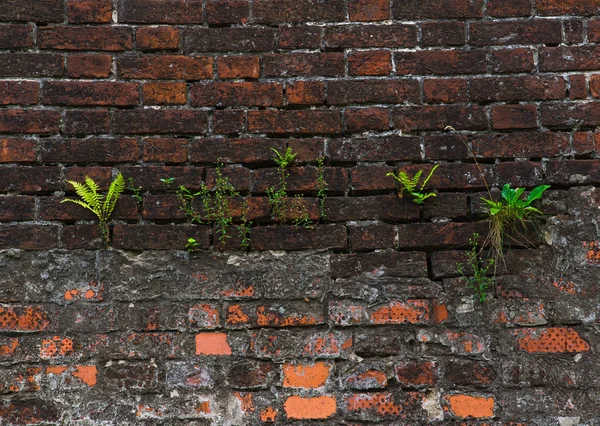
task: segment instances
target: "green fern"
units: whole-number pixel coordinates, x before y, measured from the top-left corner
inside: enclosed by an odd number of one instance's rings
[[[424,170],[420,170],[411,178],[406,172],[400,171],[397,176],[393,173],[387,173],[386,176],[395,178],[399,182],[401,186],[398,192],[399,197],[402,198],[405,192],[409,193],[413,198],[413,201],[418,204],[423,204],[427,198],[436,196],[436,192],[423,192],[424,189],[435,171],[440,166],[436,164],[419,188],[419,182],[422,176]]]
[[[125,190],[125,182],[120,172],[112,183],[111,183],[106,197],[99,193],[99,186],[94,180],[86,175],[84,183],[72,181],[66,181],[74,187],[76,193],[81,199],[65,199],[60,203],[71,202],[91,211],[98,217],[100,226],[105,244],[109,243],[109,231],[108,222],[120,195]]]

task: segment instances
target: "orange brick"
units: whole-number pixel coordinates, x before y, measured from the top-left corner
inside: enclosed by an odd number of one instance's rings
[[[41,331],[47,328],[50,323],[47,314],[38,307],[0,307],[0,330],[11,331]]]
[[[323,386],[329,376],[331,369],[331,365],[323,362],[319,362],[312,365],[307,365],[303,364],[299,365],[287,364],[283,364],[283,370],[284,378],[283,385],[284,387],[305,388],[317,388]]]
[[[137,48],[141,50],[167,50],[176,49],[179,47],[180,39],[180,34],[178,29],[176,28],[164,26],[165,27],[157,27],[153,28],[149,27],[142,27],[137,30],[136,37]]]
[[[402,302],[396,301],[379,308],[370,315],[371,320],[373,324],[397,324],[410,323],[412,324],[425,323],[429,321],[429,315],[430,307],[428,301],[418,300],[408,300],[410,301]]]
[[[349,75],[358,76],[371,76],[388,75],[392,72],[391,52],[387,51],[362,51],[360,52],[354,52],[348,56],[348,63]]]
[[[50,339],[43,339],[40,349],[40,357],[45,359],[68,355],[73,352],[73,341],[69,338],[62,338],[59,336],[54,336]]]
[[[332,396],[306,397],[306,398],[298,396],[291,396],[284,402],[284,409],[288,418],[291,419],[325,419],[334,415],[337,409],[336,399]]]
[[[571,328],[563,327],[554,327],[542,329],[523,329],[512,331],[513,335],[517,336],[517,349],[532,353],[551,353],[580,352],[589,351],[590,347],[588,343],[579,335],[577,331]]]
[[[162,105],[185,104],[186,100],[187,85],[183,82],[154,82],[150,83],[145,83],[143,89],[144,103],[148,105]]]
[[[224,79],[249,78],[259,78],[260,74],[260,59],[256,56],[228,56],[226,57],[219,57],[217,61],[217,66],[219,78]]]
[[[71,374],[75,377],[79,378],[83,382],[90,387],[94,387],[96,383],[97,379],[97,366],[86,366],[82,365],[80,366],[76,366],[75,371]]]
[[[227,333],[200,333],[196,335],[196,355],[231,355],[232,353],[231,348],[227,341]]]
[[[495,403],[494,398],[472,396],[468,395],[452,395],[444,397],[449,409],[455,416],[463,418],[471,417],[474,418],[489,418],[494,416],[494,409]]]
[[[318,82],[296,81],[298,82],[291,83],[287,85],[286,90],[287,99],[290,104],[297,105],[314,105],[323,104],[325,100],[325,88],[323,82]]]

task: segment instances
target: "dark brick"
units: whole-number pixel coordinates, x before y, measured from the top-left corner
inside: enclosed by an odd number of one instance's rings
[[[325,83],[318,81],[295,81],[297,82],[288,83],[286,86],[285,92],[288,103],[292,105],[321,105],[325,103]]]
[[[407,198],[402,199],[395,195],[374,196],[366,197],[330,197],[325,200],[325,206],[326,220],[334,222],[341,221],[370,220],[401,221],[417,220],[419,217],[419,209],[418,205]]]
[[[246,113],[242,110],[218,110],[213,112],[212,123],[212,129],[215,134],[225,134],[240,133],[245,129],[246,119]]]
[[[478,50],[465,51],[453,50],[426,50],[428,51],[405,52],[399,52],[395,54],[396,70],[397,74],[402,75],[411,75],[415,74],[422,75],[437,74],[441,75],[452,74],[472,74],[485,73],[487,69],[486,64],[486,55],[484,51]]]
[[[307,49],[320,47],[321,37],[322,31],[321,27],[309,26],[280,26],[279,31],[279,48],[286,49]]]
[[[183,250],[187,242],[188,238],[195,238],[201,250],[209,248],[209,232],[207,227],[203,226],[167,225],[125,225],[115,224],[113,230],[113,236],[112,245],[116,248],[128,250],[161,250],[176,249]]]
[[[309,192],[315,193],[318,190],[317,185],[317,167],[295,167],[288,169],[289,175],[287,179],[287,191],[304,193]],[[348,181],[346,170],[339,167],[325,167],[323,173],[323,177],[327,183],[329,194],[344,193],[347,187]],[[261,194],[271,187],[278,187],[279,183],[279,176],[278,169],[272,168],[253,170],[253,180],[254,178],[253,192]]]
[[[144,219],[156,221],[163,221],[184,220],[186,216],[183,210],[181,201],[177,195],[168,194],[162,194],[160,195],[148,195],[144,196],[142,215]]]
[[[291,133],[314,134],[326,134],[339,133],[341,129],[341,119],[339,111],[327,110],[313,110],[283,111],[266,110],[262,111],[248,111],[248,130],[252,133],[261,133],[282,134]]]
[[[0,53],[0,77],[17,77],[21,78],[32,77],[58,77],[62,75],[64,70],[63,61],[63,56],[58,54],[32,53]]]
[[[359,194],[373,192],[389,192],[397,188],[395,181],[392,177],[386,177],[387,173],[395,172],[394,171],[393,167],[385,166],[359,166],[350,170],[350,175],[352,194]]]
[[[0,21],[23,21],[45,23],[56,23],[64,21],[64,0],[4,0],[2,6],[0,13]]]
[[[387,276],[394,277],[423,277],[427,276],[427,261],[425,253],[417,252],[376,252],[372,253],[348,254],[331,255],[331,271],[332,277],[339,278],[350,277],[363,274],[376,274],[380,272]]]
[[[275,33],[273,29],[265,28],[235,27],[237,28],[193,28],[186,30],[184,38],[184,50],[186,53],[197,52],[256,52],[269,51],[273,49],[275,42]]]
[[[142,146],[142,157],[145,162],[161,162],[177,164],[178,163],[183,163],[187,161],[187,150],[188,140],[180,138],[144,138]]]
[[[467,138],[463,135],[446,134],[444,135],[433,135],[424,137],[425,158],[432,160],[464,160],[470,158],[471,154],[469,150]]]
[[[373,108],[349,108],[344,111],[344,122],[345,130],[349,132],[361,132],[369,130],[375,130],[384,131],[390,129],[390,110],[386,108],[371,107]]]
[[[33,46],[33,25],[2,24],[0,27],[0,49],[10,49],[27,48]]]
[[[161,110],[145,109],[132,111],[120,110],[114,111],[113,116],[113,128],[116,133],[125,134],[146,134],[150,133],[163,134],[202,134],[206,133],[208,126],[208,118],[205,111],[201,111],[177,109],[169,109]]]
[[[33,220],[35,212],[35,201],[33,197],[27,196],[2,196],[0,199],[0,221],[6,222],[15,221],[24,221]]]
[[[36,162],[36,149],[37,145],[36,141],[31,139],[11,138],[0,138],[0,163],[19,163]]]
[[[138,157],[137,141],[134,139],[46,139],[42,142],[41,151],[41,157],[43,162],[48,163],[104,163],[135,162]]]
[[[451,359],[447,364],[445,369],[444,380],[451,386],[464,386],[487,387],[493,383],[497,376],[493,365],[486,362],[481,362],[457,359]]]
[[[584,126],[583,127],[597,126],[600,122],[600,104],[594,103],[582,103],[566,102],[558,104],[542,104],[540,108],[541,123],[545,126],[550,127],[556,127],[567,128]]]
[[[332,224],[330,225],[318,225],[313,229],[308,229],[300,227],[277,225],[279,226],[258,227],[252,228],[252,234],[251,249],[256,251],[271,250],[295,250],[318,249],[331,249],[342,250],[347,248],[346,228],[341,225]]]
[[[49,105],[88,106],[133,106],[139,104],[139,87],[138,83],[105,82],[72,82],[50,81],[45,83],[42,94],[42,103]]]
[[[64,132],[69,135],[83,135],[109,133],[110,131],[109,114],[108,110],[96,109],[82,110],[74,109],[65,110],[65,115],[63,120],[64,128]]]
[[[185,82],[148,82],[143,85],[143,97],[145,105],[184,105],[187,101],[187,86]]]
[[[85,166],[81,167],[77,166],[73,166],[65,168],[65,179],[66,181],[70,180],[79,182],[83,182],[86,176],[88,176],[94,180],[98,185],[101,191],[105,191],[108,190],[109,186],[113,179],[112,176],[112,167]],[[71,195],[75,193],[71,185],[65,184],[66,188],[65,188]]]
[[[494,17],[519,17],[530,16],[532,11],[532,5],[530,0],[489,0],[487,4],[487,15]]]
[[[179,48],[181,38],[179,30],[176,28],[165,26],[159,27],[141,27],[136,30],[136,48],[143,51],[168,50],[175,50]]]
[[[324,38],[325,47],[338,49],[343,48],[384,47],[390,48],[413,47],[417,45],[417,27],[414,25],[368,25],[350,26],[346,25],[325,27]]]
[[[255,0],[253,7],[253,18],[256,23],[290,23],[313,22],[345,21],[344,0],[333,0],[325,2],[317,0]]]
[[[557,47],[541,48],[539,55],[539,63],[540,71],[581,71],[596,70],[600,65],[600,46],[591,45],[593,46],[579,46]]]
[[[243,0],[211,0],[206,3],[206,12],[207,22],[210,24],[244,24],[248,21],[250,10],[250,2]]]
[[[272,382],[276,371],[275,364],[268,362],[252,360],[244,360],[235,363],[229,367],[226,376],[228,384],[234,388],[239,389],[260,389],[267,388]]]
[[[271,163],[274,154],[271,148],[277,149],[280,152],[285,151],[285,140],[281,139],[247,138],[242,138],[238,139],[232,138],[202,138],[193,140],[190,145],[190,161],[197,163],[214,163],[220,158],[222,162],[227,163],[262,164]]]
[[[548,183],[563,183],[567,182],[573,184],[579,184],[583,183],[590,184],[597,184],[600,180],[600,161],[596,160],[572,160],[568,161],[554,161],[548,162],[546,169],[546,178]]]
[[[568,90],[569,94],[569,99],[574,100],[584,99],[588,98],[589,94],[588,86],[587,81],[585,75],[569,75],[569,86]]]
[[[474,22],[470,27],[470,44],[477,46],[507,45],[520,44],[536,44],[557,45],[562,42],[562,27],[560,21],[548,20],[525,20],[521,21],[491,22]]]
[[[469,93],[472,100],[479,103],[483,102],[498,101],[541,100],[556,100],[563,99],[566,94],[566,83],[564,78],[555,76],[528,76],[524,77],[501,77],[479,78],[471,80]]]
[[[60,416],[58,408],[52,403],[42,399],[34,398],[32,399],[25,399],[19,400],[15,399],[6,404],[0,405],[0,418],[11,424],[33,424],[43,422],[57,422]],[[27,1],[23,1],[23,3],[32,3]]]
[[[337,53],[303,53],[267,54],[262,57],[263,67],[263,75],[267,77],[284,77],[313,76],[317,75],[331,77],[340,76],[344,75],[344,57],[343,53]]]
[[[489,225],[487,223],[479,222],[477,223],[457,223],[437,224],[433,223],[413,224],[402,224],[398,225],[399,239],[398,245],[400,249],[418,249],[443,248],[447,249],[452,248],[467,248],[473,233],[477,233],[483,236],[487,234]]]
[[[537,10],[540,15],[548,16],[563,15],[593,15],[597,14],[600,7],[600,2],[597,0],[586,0],[575,2],[563,2],[559,0],[536,0],[536,6]]]
[[[113,4],[111,0],[68,0],[68,6],[67,15],[69,23],[111,23],[112,19],[112,8]]]
[[[390,3],[386,0],[348,0],[348,9],[350,21],[366,22],[371,21],[381,21],[390,19]]]
[[[438,380],[437,364],[430,361],[409,361],[407,362],[402,362],[396,365],[395,368],[396,377],[400,384],[404,388],[421,388],[434,387]]]
[[[457,190],[463,190],[469,188],[485,188],[484,177],[490,185],[494,183],[493,170],[491,166],[482,164],[478,167],[476,164],[468,163],[450,163],[446,164],[441,164],[437,170],[432,176],[426,188],[442,189],[446,190],[450,189]],[[414,176],[419,170],[423,170],[423,175],[428,175],[433,166],[430,164],[412,164],[399,167],[399,170],[403,170],[411,176]]]
[[[499,163],[496,167],[497,180],[503,184],[508,183],[515,187],[530,187],[539,185],[544,183],[543,171],[540,163],[525,161],[518,162],[507,162]]]
[[[17,105],[21,104],[22,105],[35,104],[38,102],[39,86],[38,82],[18,81],[0,81],[0,105],[10,105],[12,104]]]
[[[420,88],[417,80],[402,79],[404,80],[367,80],[345,81],[332,81],[328,82],[327,100],[329,104],[336,105],[374,103],[386,103],[395,104],[405,102],[418,102],[420,95]]]
[[[353,52],[348,55],[348,74],[354,76],[360,76],[364,75],[368,76],[381,75],[389,75],[392,71],[392,59],[391,52],[387,51],[361,51],[357,52]]]
[[[119,22],[128,23],[142,23],[155,24],[159,23],[172,24],[203,24],[204,20],[202,8],[203,0],[170,0],[167,2],[159,0],[118,0],[118,10]]]
[[[487,118],[484,109],[478,106],[468,106],[441,105],[437,106],[408,106],[395,108],[392,113],[392,118],[395,128],[408,132],[416,130],[444,130],[447,126],[451,126],[457,129],[482,130],[487,129]]]
[[[468,95],[467,80],[455,78],[449,79],[425,79],[423,83],[424,100],[428,102],[439,103],[463,103],[467,101]]]
[[[192,80],[207,79],[212,77],[212,59],[207,57],[182,56],[176,55],[146,56],[128,55],[119,58],[117,64],[117,72],[119,76],[123,78],[144,79],[179,79]]]
[[[473,151],[478,158],[504,158],[527,157],[553,157],[565,154],[569,148],[569,134],[565,133],[535,132],[519,133],[493,134],[477,136],[471,139]]]
[[[456,220],[463,220],[467,218],[468,207],[467,202],[467,195],[459,193],[439,193],[434,197],[432,197],[427,200],[423,207],[423,215],[425,219],[430,219],[438,217],[443,218],[450,218]]]
[[[369,224],[363,225],[359,224],[357,225],[351,225],[348,227],[349,231],[350,244],[352,251],[357,252],[366,251],[370,251],[377,249],[394,248],[396,244],[396,228],[394,225],[384,224]]]
[[[492,119],[492,128],[500,130],[511,129],[520,129],[537,128],[537,110],[536,105],[497,105],[492,107],[491,115]]]
[[[130,28],[118,27],[84,26],[78,27],[40,27],[38,30],[38,44],[40,48],[45,49],[74,50],[92,50],[119,51],[130,50],[132,47],[132,36]]]
[[[465,44],[466,40],[466,35],[465,24],[462,22],[449,21],[443,22],[428,22],[421,24],[422,38],[422,46],[460,46]]]
[[[95,250],[102,249],[104,245],[102,238],[102,232],[98,225],[74,225],[72,226],[63,226],[61,229],[60,239],[64,246],[68,250],[75,250],[79,249],[88,250]]]
[[[414,137],[404,137],[393,136],[389,137],[377,137],[354,139],[334,139],[330,141],[328,149],[328,158],[332,161],[341,162],[376,161],[400,161],[421,160],[421,155],[420,138]]]
[[[136,186],[140,186],[146,191],[163,191],[169,188],[159,179],[172,177],[175,181],[172,189],[176,189],[178,185],[183,185],[190,189],[194,190],[198,189],[203,178],[204,169],[200,167],[182,166],[164,166],[146,165],[144,166],[122,166],[120,169],[125,179],[133,178]]]
[[[493,73],[506,73],[531,72],[534,68],[534,53],[532,49],[528,48],[516,48],[512,49],[502,49],[489,51],[489,64]]]
[[[56,226],[32,225],[9,225],[0,227],[0,249],[15,248],[26,250],[48,250],[57,247],[58,243],[58,232],[59,228]]]
[[[198,83],[193,85],[190,90],[192,106],[261,106],[265,107],[272,106],[283,106],[283,86],[279,83],[247,82],[212,82],[210,83]]]
[[[563,25],[565,34],[565,38],[568,44],[576,44],[583,43],[584,39],[584,22],[579,19],[572,19],[563,22]]]
[[[44,110],[18,110],[12,109],[10,110],[0,110],[0,133],[24,133],[53,134],[58,133],[58,129],[60,118],[58,111]]]
[[[68,57],[67,75],[72,78],[106,78],[111,74],[112,68],[112,56],[105,54],[73,54]]]
[[[392,8],[393,18],[401,20],[443,19],[479,18],[482,17],[483,0],[406,0],[402,1],[394,0]]]

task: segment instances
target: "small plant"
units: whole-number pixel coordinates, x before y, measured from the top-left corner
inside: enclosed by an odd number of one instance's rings
[[[474,293],[474,298],[481,303],[484,303],[487,299],[487,292],[493,283],[493,277],[488,276],[488,270],[495,264],[494,259],[490,258],[483,260],[479,255],[478,248],[478,242],[479,234],[475,233],[469,241],[472,248],[468,253],[467,251],[468,264],[473,271],[473,276],[467,276],[465,272],[465,266],[461,263],[456,263],[457,270],[465,280]]]
[[[490,244],[496,256],[503,257],[503,245],[506,237],[518,243],[522,243],[527,241],[526,237],[520,231],[526,231],[527,222],[532,223],[543,214],[540,210],[532,206],[532,202],[541,198],[550,185],[540,185],[533,189],[526,198],[523,198],[525,188],[510,188],[510,184],[505,184],[502,189],[501,194],[501,200],[496,201],[482,197],[482,200],[488,205],[489,209],[488,213],[490,226],[490,232],[486,241]]]
[[[174,183],[175,179],[176,178],[170,177],[166,177],[168,178],[162,178],[159,180],[165,184],[165,185],[169,186]]]
[[[406,191],[408,193],[413,197],[413,201],[418,204],[423,204],[427,198],[436,196],[436,192],[423,192],[427,184],[435,171],[440,166],[436,164],[419,188],[419,182],[423,174],[423,170],[419,170],[412,178],[406,172],[400,171],[397,176],[393,173],[387,173],[387,175],[397,180],[401,186],[398,195],[401,199]]]
[[[236,228],[241,236],[240,247],[246,249],[248,249],[250,246],[251,239],[249,235],[252,222],[247,219],[247,215],[249,208],[247,201],[244,201],[242,208],[241,224],[236,226]]]
[[[195,238],[190,238],[192,237],[188,238],[187,242],[185,246],[186,250],[191,253],[192,252],[196,251],[198,249],[199,245]]]
[[[328,190],[327,183],[324,178],[324,158],[320,156],[317,160],[317,190],[318,188],[317,196],[319,200],[319,206],[320,216],[322,219],[326,218],[325,207],[326,191]]]
[[[141,206],[143,202],[143,198],[141,194],[142,192],[142,186],[136,187],[134,183],[134,179],[130,177],[131,178],[128,178],[129,185],[129,189],[133,192],[132,198],[134,198],[139,206]]]
[[[306,207],[303,203],[303,199],[302,195],[295,195],[294,199],[290,199],[291,203],[290,210],[292,211],[293,219],[293,224],[297,227],[303,227],[307,229],[314,229],[314,225],[310,219]]]
[[[86,175],[84,183],[80,183],[73,181],[66,181],[74,187],[76,193],[81,197],[81,200],[75,199],[65,199],[60,203],[69,202],[77,204],[93,212],[98,218],[100,227],[105,245],[108,245],[109,239],[109,229],[108,222],[120,195],[125,190],[125,180],[120,172],[115,179],[110,185],[106,197],[98,193],[99,187],[94,180]]]

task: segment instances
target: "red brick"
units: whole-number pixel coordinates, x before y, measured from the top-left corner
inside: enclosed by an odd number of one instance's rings
[[[191,28],[186,30],[184,42],[184,49],[185,53],[200,52],[264,52],[273,50],[275,43],[275,30],[271,28],[229,27],[227,28]]]
[[[348,55],[348,69],[349,75],[356,76],[367,75],[365,76],[384,75],[389,75],[392,71],[391,52],[387,51],[361,51],[359,52],[354,52]]]
[[[211,82],[209,83],[198,83],[193,85],[190,90],[192,106],[261,106],[265,107],[272,106],[283,106],[283,85],[279,83],[247,82]]]
[[[35,140],[14,138],[0,138],[0,163],[19,163],[36,162],[36,148],[37,144]]]
[[[217,110],[213,112],[212,121],[212,129],[215,134],[225,134],[240,133],[245,129],[246,117],[245,111],[241,110]]]
[[[325,204],[326,220],[335,222],[342,221],[373,220],[398,221],[406,221],[419,219],[419,206],[411,200],[405,199],[401,199],[395,194],[392,195],[388,195],[361,197],[330,197],[325,200]]]
[[[344,55],[340,52],[333,52],[329,53],[297,53],[275,54],[267,54],[262,57],[263,63],[263,75],[266,77],[288,77],[315,76],[338,77],[344,75]]]
[[[534,53],[532,49],[528,48],[515,48],[513,49],[506,49],[492,50],[489,55],[489,62],[492,72],[498,73],[525,72],[531,72],[534,68]]]
[[[53,163],[106,163],[135,162],[138,157],[137,141],[134,139],[87,139],[83,140],[75,139],[46,139],[42,142],[41,153],[42,162]]]
[[[41,49],[80,50],[124,51],[132,49],[132,37],[131,28],[106,26],[92,26],[52,27],[40,27],[38,30],[38,44]]]
[[[287,83],[285,91],[288,103],[292,105],[321,105],[325,103],[325,85],[323,82],[315,81],[296,81],[296,82]]]
[[[477,136],[471,139],[474,154],[479,158],[504,158],[527,157],[554,157],[563,155],[569,150],[569,134],[566,133],[537,132],[533,133],[513,133],[493,134]]]
[[[185,82],[152,82],[143,84],[143,90],[144,104],[149,105],[181,105],[186,103],[187,99],[187,86]]]
[[[396,377],[400,384],[404,388],[426,388],[435,386],[438,380],[437,365],[433,362],[429,361],[417,362],[412,362],[401,362],[395,366]]]
[[[83,135],[109,133],[110,131],[109,114],[108,110],[99,109],[87,110],[70,109],[65,111],[65,115],[63,121],[65,134],[72,135]]]
[[[539,63],[540,71],[596,71],[600,65],[600,46],[590,45],[592,46],[580,46],[550,47],[540,49],[539,58]]]
[[[253,78],[252,79],[260,78],[260,58],[257,56],[227,56],[223,57],[219,57],[217,61],[217,65],[219,78],[224,79]]]
[[[140,186],[146,191],[165,191],[165,184],[159,180],[161,178],[173,177],[175,181],[175,185],[183,184],[191,190],[195,190],[199,189],[199,184],[203,179],[204,169],[200,167],[184,166],[167,166],[147,165],[143,166],[121,166],[120,169],[126,181],[129,177],[133,178],[136,186]]]
[[[492,128],[501,130],[508,129],[518,129],[537,128],[537,109],[535,105],[498,105],[492,107],[491,115],[492,117]]]
[[[12,105],[10,104],[21,105],[35,104],[38,102],[39,86],[38,82],[20,81],[0,81],[0,105]]]
[[[244,24],[248,21],[250,9],[250,3],[246,0],[211,0],[206,3],[206,10],[207,22],[210,24]]]
[[[597,43],[600,42],[600,19],[594,18],[595,19],[590,19],[588,22],[588,30],[587,28],[588,38],[589,42],[593,43]]]
[[[13,109],[9,110],[0,110],[0,133],[24,133],[53,134],[58,133],[60,117],[58,111],[44,110],[18,110]]]
[[[0,228],[0,249],[15,248],[25,250],[49,250],[58,246],[58,232],[59,228],[56,226],[32,225],[5,225]]]
[[[146,134],[150,133],[161,134],[167,134],[171,133],[180,134],[203,134],[207,131],[208,123],[208,118],[206,112],[202,111],[174,109],[157,110],[146,109],[142,110],[116,110],[113,114],[113,126],[115,133],[126,134]]]
[[[367,225],[350,225],[349,228],[350,246],[353,252],[370,251],[376,249],[395,248],[396,227],[388,224],[369,224]]]
[[[212,78],[212,59],[207,57],[181,56],[177,55],[145,56],[131,55],[129,56],[123,56],[118,59],[117,66],[118,75],[123,78],[144,79],[176,79],[195,80]]]
[[[279,225],[275,226],[268,226],[256,227],[252,229],[252,235],[251,248],[253,251],[274,250],[296,250],[319,249],[328,249],[343,250],[347,248],[346,228],[341,225],[318,225],[313,229],[308,229],[300,227]]]
[[[0,199],[0,221],[6,222],[15,221],[26,221],[34,219],[35,209],[35,201],[33,197],[27,196],[2,196]]]
[[[595,133],[591,132],[576,132],[573,136],[573,148],[576,154],[582,155],[586,155],[592,153],[596,151],[596,146],[600,146],[600,134]]]
[[[119,22],[124,23],[139,23],[156,24],[160,23],[171,24],[204,24],[202,7],[204,1],[200,0],[171,0],[167,2],[148,0],[120,0],[118,6],[118,12]]]
[[[421,75],[437,74],[441,75],[452,74],[472,74],[485,73],[487,69],[485,52],[480,50],[463,51],[455,50],[432,50],[428,51],[404,52],[395,53],[396,71],[398,75],[412,75],[416,74]]]
[[[143,51],[168,50],[175,50],[179,48],[181,38],[179,30],[173,27],[162,26],[160,27],[141,27],[136,30],[136,48]]]
[[[68,64],[67,73],[70,78],[103,78],[107,77],[111,74],[112,66],[112,56],[103,54],[74,54],[68,56]]]
[[[290,133],[313,134],[324,134],[339,133],[341,129],[341,119],[339,111],[327,110],[322,110],[274,111],[270,110],[258,111],[248,111],[248,130],[252,133],[264,133],[283,134]]]
[[[309,22],[320,22],[345,21],[344,0],[332,0],[327,2],[323,2],[316,0],[255,0],[253,7],[253,15],[255,23],[286,23]]]
[[[494,17],[515,17],[530,16],[532,11],[532,5],[530,0],[489,0],[487,6],[487,15]]]
[[[107,82],[86,82],[64,81],[47,81],[44,86],[42,96],[43,104],[52,105],[83,106],[133,106],[139,104],[139,87],[138,83]]]
[[[46,1],[30,0],[7,0],[3,2],[3,6],[0,18],[4,21],[11,21],[15,20],[24,21],[31,21],[43,23],[56,23],[64,21],[64,0],[50,0]]]
[[[366,22],[369,21],[381,21],[390,19],[390,3],[386,0],[348,0],[348,9],[350,21]]]
[[[142,156],[144,162],[152,162],[179,163],[183,163],[187,161],[187,148],[188,140],[186,139],[174,138],[145,138],[142,147],[143,151]]]
[[[390,129],[390,110],[386,108],[380,108],[375,107],[371,108],[349,108],[344,111],[344,120],[346,132],[361,132],[369,130],[377,130],[384,131]]]
[[[447,249],[454,248],[466,248],[473,233],[478,233],[484,237],[487,233],[489,227],[487,223],[480,222],[476,223],[457,223],[437,224],[433,223],[413,224],[402,224],[398,225],[399,239],[399,248],[404,250],[407,249],[425,249],[434,248],[438,249],[442,247]]]
[[[469,93],[472,100],[478,102],[533,100],[559,100],[564,98],[566,94],[566,83],[564,78],[555,76],[527,76],[523,77],[501,77],[479,78],[471,80]]]
[[[283,49],[308,49],[320,47],[321,37],[321,33],[322,31],[320,27],[310,26],[283,26],[279,28],[279,47]]]
[[[78,24],[83,23],[111,23],[112,19],[112,0],[68,0],[68,8],[67,13],[69,22]]]
[[[56,191],[61,189],[60,167],[51,167],[39,166],[37,167],[6,167],[0,168],[0,192],[34,193]]]
[[[324,38],[325,46],[329,48],[355,48],[378,47],[398,48],[403,47],[414,47],[417,43],[417,27],[414,25],[393,24],[395,25],[353,25],[331,26],[325,27]]]
[[[466,102],[468,97],[467,92],[467,80],[458,78],[454,78],[450,79],[425,79],[423,84],[424,98],[426,102],[441,103],[462,103]]]
[[[575,2],[563,2],[559,0],[536,0],[536,6],[537,10],[540,15],[550,16],[561,15],[596,15],[600,6],[600,2],[597,0],[582,0]]]
[[[460,46],[465,44],[466,40],[466,33],[464,22],[445,21],[440,22],[427,22],[421,24],[422,38],[422,46]]]
[[[587,99],[589,91],[588,90],[586,76],[584,75],[569,75],[569,82],[570,85],[569,90],[569,98],[572,100]]]
[[[0,53],[0,77],[16,77],[20,78],[35,77],[57,77],[62,76],[64,69],[63,63],[64,61],[63,55],[42,53]]]
[[[557,45],[562,42],[562,27],[560,21],[535,19],[533,20],[494,22],[490,21],[482,22],[474,22],[470,27],[470,44],[477,46],[509,45],[516,44],[536,44]]]
[[[332,81],[328,82],[328,103],[334,105],[378,103],[376,104],[386,103],[395,104],[405,102],[418,102],[420,95],[419,81],[407,79],[401,80],[366,80],[344,81]]]
[[[392,11],[394,19],[406,20],[443,19],[480,18],[482,18],[483,0],[406,0],[401,2],[394,2]]]
[[[352,194],[359,194],[380,191],[388,192],[396,188],[396,185],[393,178],[385,176],[388,173],[394,172],[393,167],[385,166],[360,166],[350,170],[350,179],[352,183]]]
[[[469,106],[439,105],[437,106],[416,106],[398,107],[393,110],[392,114],[392,118],[395,128],[406,132],[410,132],[416,130],[444,130],[448,125],[460,130],[464,129],[473,130],[485,130],[487,127],[487,118],[484,109],[478,106]]]
[[[17,24],[0,24],[0,49],[8,49],[27,48],[33,46],[33,25]]]
[[[209,235],[208,228],[203,226],[151,225],[124,225],[114,224],[112,245],[116,248],[128,250],[169,250],[167,249],[181,250],[185,248],[188,238],[194,237],[199,245],[200,250],[209,248]]]
[[[600,74],[594,74],[590,76],[590,90],[592,97],[596,98],[600,98]]]
[[[65,226],[61,228],[61,236],[60,234],[61,241],[67,250],[75,250],[79,249],[88,250],[95,250],[102,249],[104,246],[101,229],[96,225],[74,225],[72,226]]]

